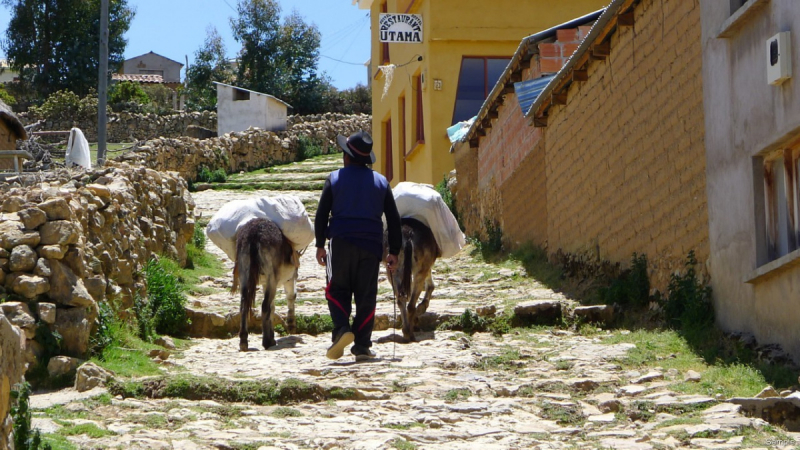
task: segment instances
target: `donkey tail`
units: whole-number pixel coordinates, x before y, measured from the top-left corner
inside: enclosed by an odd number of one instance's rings
[[[411,283],[413,260],[413,244],[410,239],[405,242],[403,251],[404,257],[403,255],[402,279],[401,284],[398,290],[400,295],[404,297],[409,295],[411,288]]]
[[[252,222],[242,227],[237,236],[236,243],[236,259],[234,269],[234,279],[232,291],[234,293],[238,285],[241,289],[241,295],[242,307],[244,311],[250,311],[252,310],[261,271],[262,262],[261,257],[262,243],[259,234],[260,230],[258,226],[249,226],[256,224]]]

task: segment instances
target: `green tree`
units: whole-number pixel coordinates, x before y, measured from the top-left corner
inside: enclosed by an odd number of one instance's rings
[[[20,73],[20,83],[34,89],[42,99],[59,90],[67,89],[81,96],[97,85],[99,61],[99,30],[100,0],[0,0],[2,4],[10,8],[12,13],[5,37],[0,44],[10,62],[10,67]],[[122,35],[129,29],[135,11],[127,5],[127,0],[109,0],[109,67],[118,67],[121,63],[127,42]]]
[[[194,63],[186,69],[186,107],[190,110],[206,110],[215,108],[216,102],[216,88],[212,82],[230,83],[233,79],[233,72],[227,59],[225,47],[221,37],[214,26],[207,28],[207,36],[203,45],[195,54]]]
[[[318,112],[322,109],[326,80],[317,73],[321,35],[316,25],[306,23],[295,10],[280,23],[281,8],[276,0],[239,0],[237,7],[238,17],[231,19],[231,25],[234,37],[242,46],[239,54],[237,80],[242,87],[276,96],[292,105],[296,113],[303,114]]]
[[[149,97],[139,84],[128,81],[122,81],[111,86],[109,90],[109,103],[113,104],[133,102],[143,105],[146,105],[151,102]]]

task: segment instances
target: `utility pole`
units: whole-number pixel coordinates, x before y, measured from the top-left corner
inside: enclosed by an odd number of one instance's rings
[[[106,155],[107,119],[106,109],[107,99],[108,69],[108,44],[109,32],[108,28],[109,0],[101,0],[100,25],[100,44],[99,67],[98,94],[98,140],[97,165],[102,167],[105,163]]]

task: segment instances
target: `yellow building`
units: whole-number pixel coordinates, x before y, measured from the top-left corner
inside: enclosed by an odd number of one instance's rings
[[[476,114],[522,38],[604,7],[609,0],[495,0],[488,2],[484,0],[353,0],[362,9],[369,9],[371,14],[373,122],[372,135],[377,159],[374,168],[382,173],[394,184],[405,180],[435,184],[455,167],[446,129],[457,122],[469,119]],[[421,30],[420,42],[416,41],[418,35],[411,32],[386,34],[397,42],[381,44],[380,33],[401,17],[393,16],[391,22],[380,23],[380,13],[419,15],[421,23],[403,23],[408,31],[418,25]],[[378,66],[396,66],[385,73]]]

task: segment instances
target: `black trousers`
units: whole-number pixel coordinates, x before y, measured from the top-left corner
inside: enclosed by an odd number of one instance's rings
[[[325,291],[327,302],[334,327],[332,339],[343,329],[350,329],[355,335],[355,345],[368,348],[372,345],[371,338],[374,323],[380,259],[374,254],[341,238],[330,239],[327,260],[328,283]],[[353,297],[355,301],[356,310],[352,325],[350,319]]]

